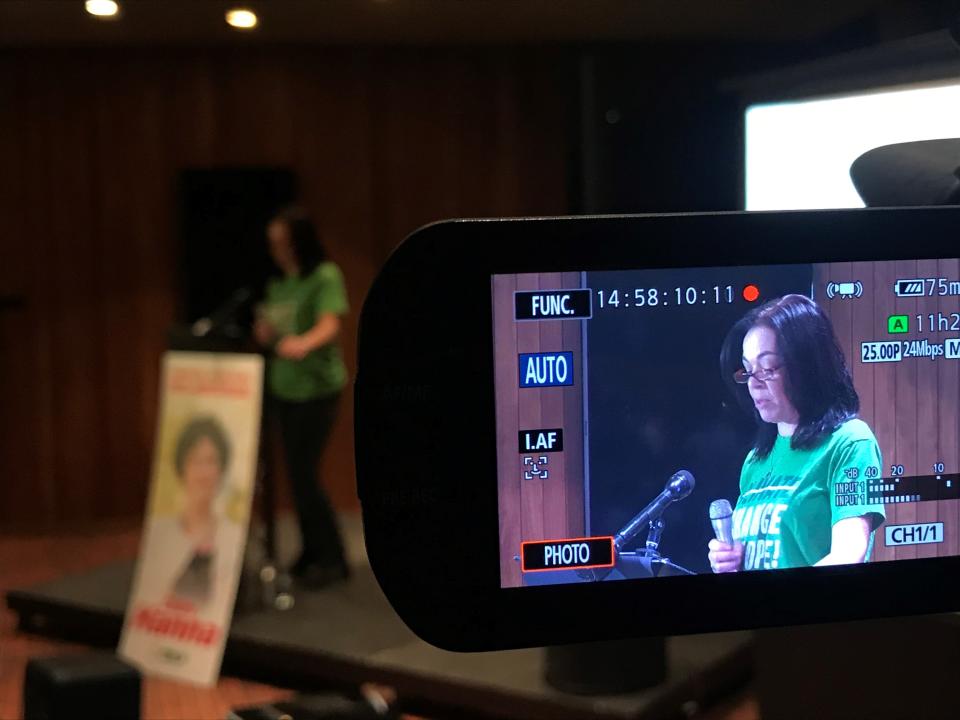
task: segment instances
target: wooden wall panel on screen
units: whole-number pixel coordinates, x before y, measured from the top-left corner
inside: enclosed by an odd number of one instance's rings
[[[895,417],[896,454],[894,460],[899,465],[903,465],[906,477],[924,474],[917,448],[918,401],[917,396],[919,359],[905,358],[902,362],[888,363],[893,366],[896,377],[896,387],[892,413]],[[917,522],[917,505],[913,503],[903,503],[896,506],[896,524],[911,524]],[[907,315],[915,319],[919,302],[913,298],[894,297],[894,313]],[[898,278],[918,278],[917,261],[895,261],[892,265]],[[899,546],[895,552],[896,559],[913,559],[917,557],[917,546]],[[904,340],[921,339],[922,335],[912,322],[909,333],[899,337]],[[892,288],[894,283],[890,282],[880,289]]]
[[[860,418],[870,426],[876,435],[874,406],[875,406],[873,365],[860,363],[860,338],[872,339],[875,334],[874,301],[876,289],[872,283],[873,263],[854,263],[840,262],[815,267],[814,278],[815,295],[831,320],[837,339],[853,378],[854,385],[860,401]],[[863,293],[860,297],[825,299],[828,282],[863,282]],[[884,559],[884,553],[877,534],[872,555],[873,559]],[[866,478],[861,477],[859,481],[866,482]],[[878,436],[882,451],[883,445]]]
[[[897,414],[895,405],[896,401],[896,382],[895,363],[875,363],[874,368],[874,392],[875,422],[872,428],[881,449],[883,466],[881,470],[881,477],[890,478],[891,467],[896,461]],[[873,274],[873,316],[883,322],[894,312],[894,295],[887,289],[892,289],[896,274],[891,263],[875,263]],[[895,558],[893,549],[885,547],[882,539],[876,534],[873,555],[876,560],[887,560]],[[888,504],[885,508],[886,524],[896,524],[898,517],[898,505]],[[870,336],[872,340],[877,331],[874,326]]]
[[[957,414],[960,409],[960,361],[939,359],[936,363],[937,381],[938,450],[939,460],[943,462],[947,473],[960,473],[960,430],[958,426]],[[938,502],[938,519],[944,522],[944,541],[937,546],[938,556],[960,555],[960,500],[944,500]],[[939,260],[936,276],[952,280],[960,279],[960,263],[956,260]],[[940,304],[940,310],[949,317],[953,313],[960,313],[960,304],[956,298],[944,298]],[[951,331],[945,337],[960,337],[960,333]]]
[[[939,403],[938,366],[946,361],[943,357],[933,360],[920,358],[907,360],[916,366],[916,421],[917,475],[928,476],[934,473],[933,464],[939,460]],[[943,342],[945,334],[941,332],[930,332],[927,315],[933,314],[935,323],[938,311],[947,304],[936,295],[925,295],[916,300],[916,313],[910,320],[911,326],[917,324],[917,338],[928,338],[931,343]],[[938,502],[929,501],[916,504],[916,521],[932,523],[938,520],[939,511]],[[917,278],[938,278],[938,263],[936,259],[917,261]],[[939,551],[936,544],[916,545],[916,558],[936,557]],[[924,324],[923,328],[918,326],[916,314],[920,314]]]
[[[544,519],[543,514],[544,492],[543,481],[535,477],[521,480],[521,500],[522,540],[537,540],[544,539]],[[519,430],[541,428],[542,409],[540,396],[541,390],[536,388],[520,388],[519,393]],[[517,322],[518,353],[541,353],[540,322]],[[541,288],[541,276],[537,274],[523,274],[518,276],[517,289],[521,291],[537,290]],[[523,458],[518,455],[516,473],[521,476]]]
[[[579,537],[585,535],[584,494],[583,419],[584,363],[581,351],[583,320],[562,323],[564,348],[572,352],[575,359],[574,387],[565,389],[564,400],[564,475],[566,490],[566,522],[568,530],[567,537]],[[577,288],[582,286],[580,273],[563,273],[563,288]]]
[[[875,369],[889,373],[891,369],[883,364],[860,363],[860,341],[886,338],[886,316],[875,315],[877,304],[885,286],[874,283],[875,264],[870,262],[854,263],[832,263],[815,273],[816,291],[826,287],[825,282],[853,281],[863,283],[863,295],[849,299],[837,299],[823,303],[833,324],[837,338],[853,376],[854,383],[861,405],[860,416],[872,429],[878,440],[885,465],[889,465],[887,458],[895,446],[895,421],[878,398],[875,380]],[[871,557],[875,560],[893,559],[893,551],[883,547],[882,533],[876,533]],[[889,523],[894,506],[889,504],[885,509]],[[882,379],[880,385],[881,392],[885,392],[885,385]],[[881,467],[881,474],[887,472]]]
[[[517,325],[514,321],[514,293],[516,289],[515,276],[499,276],[493,280],[494,331],[497,342],[495,346],[495,385],[497,413],[496,435],[498,452],[497,470],[498,476],[498,508],[500,524],[500,557],[501,577],[504,584],[515,586],[520,584],[520,568],[514,557],[520,552],[521,532],[521,479],[515,449],[519,429],[518,414],[517,351]]]

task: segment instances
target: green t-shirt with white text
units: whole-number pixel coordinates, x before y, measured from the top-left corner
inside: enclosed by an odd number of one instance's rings
[[[323,262],[310,274],[304,277],[294,276],[273,279],[268,283],[263,311],[280,336],[304,333],[314,326],[321,314],[329,312],[339,315],[347,314],[349,308],[343,277],[339,267],[332,262]],[[315,350],[299,361],[272,356],[268,368],[268,383],[270,391],[274,396],[284,400],[301,401],[327,397],[340,391],[347,383],[347,372],[339,345],[334,342]]]
[[[813,565],[830,552],[832,526],[840,520],[851,517],[869,516],[871,532],[885,519],[883,504],[867,504],[867,478],[880,477],[882,460],[878,444],[868,425],[857,418],[844,423],[818,446],[809,450],[792,449],[790,437],[777,436],[774,446],[765,458],[756,458],[754,450],[747,456],[741,472],[740,493],[733,516],[733,534],[735,539],[744,543],[744,570],[805,567]],[[867,557],[872,549],[873,536],[872,532]]]

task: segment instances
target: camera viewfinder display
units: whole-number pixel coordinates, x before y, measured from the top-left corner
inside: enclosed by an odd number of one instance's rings
[[[960,393],[960,260],[929,260],[493,275],[492,290],[501,585],[505,587],[757,571],[960,555],[960,429],[956,410]]]

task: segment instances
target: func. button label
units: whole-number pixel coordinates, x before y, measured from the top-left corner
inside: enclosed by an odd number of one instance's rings
[[[515,320],[582,319],[591,317],[591,289],[576,289],[574,290],[557,290],[519,291],[515,293]]]
[[[568,569],[612,567],[614,563],[613,536],[565,539],[523,542],[521,546],[522,572],[533,572]]]

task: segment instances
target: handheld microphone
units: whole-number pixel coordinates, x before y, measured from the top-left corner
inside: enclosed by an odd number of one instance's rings
[[[618,553],[650,522],[659,518],[670,504],[686,497],[692,492],[695,486],[695,478],[688,470],[679,470],[671,476],[661,493],[626,525],[618,532],[614,539],[615,548]]]
[[[732,516],[733,512],[730,502],[725,499],[719,499],[712,501],[709,507],[709,515],[716,539],[724,543],[733,544],[732,525]]]

